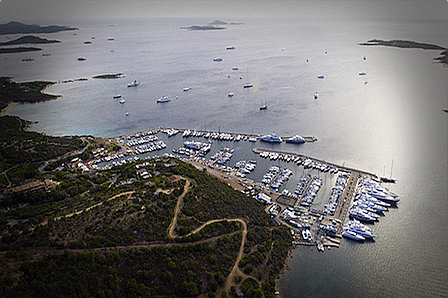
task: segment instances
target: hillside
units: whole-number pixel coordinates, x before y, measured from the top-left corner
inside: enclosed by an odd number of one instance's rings
[[[17,117],[1,117],[2,136],[2,163],[0,211],[0,297],[68,296],[74,293],[81,296],[122,297],[148,296],[195,297],[200,296],[217,297],[234,296],[238,291],[248,297],[275,297],[275,281],[284,266],[293,239],[286,227],[277,226],[265,212],[261,203],[188,164],[172,158],[162,158],[125,164],[102,171],[86,170],[80,167],[80,163],[88,164],[95,149],[104,148],[106,152],[121,150],[102,140],[89,137],[58,138],[25,131],[25,122]],[[41,153],[39,148],[48,148],[47,153]],[[21,157],[20,151],[28,153]]]

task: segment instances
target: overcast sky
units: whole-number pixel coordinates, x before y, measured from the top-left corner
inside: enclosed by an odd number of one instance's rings
[[[304,17],[347,18],[403,18],[448,20],[448,0],[442,0],[120,0],[0,0],[0,23],[5,23],[12,20],[24,22],[41,24],[41,25],[58,22],[67,24],[76,20],[80,21],[91,18],[101,19],[106,18],[179,17],[196,17],[237,19],[252,18],[300,18]]]

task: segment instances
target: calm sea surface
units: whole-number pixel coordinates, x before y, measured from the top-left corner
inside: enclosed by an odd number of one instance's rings
[[[1,55],[0,76],[12,76],[15,81],[49,80],[59,81],[85,78],[89,80],[52,85],[46,92],[63,95],[60,99],[42,103],[17,106],[9,110],[10,114],[37,122],[30,129],[56,135],[87,134],[104,137],[111,137],[161,127],[172,127],[260,134],[276,133],[283,136],[296,134],[316,136],[320,141],[291,149],[304,154],[388,176],[393,159],[393,176],[399,182],[389,187],[402,198],[396,209],[391,209],[374,227],[379,237],[373,242],[360,244],[344,240],[340,248],[318,253],[306,247],[296,249],[288,263],[289,268],[279,281],[281,294],[285,297],[415,297],[448,296],[448,116],[442,110],[448,108],[448,68],[432,61],[440,52],[382,47],[364,47],[357,44],[375,38],[386,39],[406,39],[448,46],[448,22],[389,20],[378,22],[368,21],[242,20],[245,24],[228,26],[227,30],[205,31],[187,31],[179,27],[206,23],[212,20],[172,19],[157,19],[75,24],[80,30],[41,36],[61,40],[61,44],[42,45],[47,56],[42,56],[42,52]],[[123,72],[124,78],[110,80],[92,79],[93,75]],[[155,100],[165,95],[173,98],[169,103],[157,104]],[[127,88],[126,84],[136,79],[142,83],[138,88]],[[126,104],[120,104],[111,97],[121,93]],[[259,111],[262,100],[267,100],[268,110]],[[245,82],[253,82],[254,88],[242,89]],[[30,63],[20,61],[26,56],[34,58]],[[223,62],[213,62],[214,57],[222,57]],[[316,101],[313,97],[317,90],[320,94]],[[77,57],[85,57],[87,61],[77,61]],[[227,95],[230,91],[236,95],[231,99]],[[234,50],[225,50],[230,45],[236,46]],[[182,91],[184,87],[191,87],[187,93]]]

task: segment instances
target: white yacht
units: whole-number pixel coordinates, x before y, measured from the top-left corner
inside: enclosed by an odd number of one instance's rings
[[[273,143],[281,143],[282,141],[283,140],[279,137],[275,135],[275,133],[270,134],[272,135],[265,135],[261,137],[260,138],[261,142],[262,141]]]
[[[121,94],[117,94],[113,96],[113,99],[118,99],[122,97],[122,95]]]
[[[305,143],[305,141],[301,136],[297,135],[292,137],[291,137],[285,140],[288,143],[297,143],[295,144]]]
[[[355,240],[360,241],[364,241],[365,239],[365,237],[361,236],[350,230],[345,230],[342,232],[342,236]]]
[[[163,96],[157,100],[157,103],[162,103],[171,101],[170,100],[170,98],[166,96]]]

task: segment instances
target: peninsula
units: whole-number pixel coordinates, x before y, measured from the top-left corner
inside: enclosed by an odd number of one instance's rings
[[[12,21],[5,24],[0,24],[0,35],[11,34],[19,34],[42,33],[51,33],[63,31],[74,30],[78,30],[78,28],[74,28],[63,26],[52,25],[48,26],[32,25],[20,23],[21,22]]]
[[[54,95],[43,93],[42,90],[51,85],[55,84],[55,82],[39,81],[34,82],[22,83],[11,82],[11,78],[7,77],[0,77],[0,86],[3,86],[0,89],[0,109],[4,108],[9,104],[14,102],[19,103],[33,103],[56,99],[61,96],[58,95]]]
[[[359,45],[366,46],[383,46],[403,48],[408,48],[406,49],[414,48],[428,50],[442,50],[441,56],[433,59],[447,66],[447,48],[438,45],[418,42],[405,40],[393,40],[387,41],[379,39],[372,39],[365,43],[359,43]]]
[[[11,41],[6,42],[2,42],[1,41],[0,46],[5,46],[23,44],[41,44],[56,43],[60,43],[60,41],[56,40],[50,40],[43,38],[42,38],[35,36],[27,35]]]

